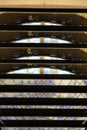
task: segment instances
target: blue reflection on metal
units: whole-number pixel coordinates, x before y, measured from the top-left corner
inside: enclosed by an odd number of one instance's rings
[[[14,117],[8,117],[9,120],[14,120]]]
[[[21,20],[20,19],[16,19],[15,22],[16,24],[20,24],[21,22]]]
[[[84,106],[85,109],[87,109],[87,106]]]
[[[26,97],[30,97],[30,94],[28,93],[26,93]]]
[[[76,118],[74,117],[68,117],[69,120],[74,120]]]
[[[84,80],[84,84],[87,85],[87,80]]]
[[[30,81],[27,81],[26,84],[30,84]]]
[[[87,80],[84,80],[84,84],[87,85]],[[87,92],[85,95],[87,96]]]
[[[21,38],[20,35],[16,35],[14,38],[15,40],[19,40]]]
[[[40,85],[44,85],[44,81],[42,80],[40,80]]]
[[[48,95],[44,94],[41,93],[41,96],[46,98],[50,97]]]
[[[66,117],[61,117],[61,120],[64,120],[65,118]]]
[[[39,128],[36,128],[36,130],[39,130]]]
[[[34,81],[34,85],[38,85],[38,82],[36,81]]]
[[[21,85],[22,83],[23,85],[23,81],[21,81],[17,83]]]
[[[57,106],[57,109],[60,109],[61,107],[62,106]]]
[[[70,106],[64,106],[64,109],[66,109],[70,108]]]
[[[24,120],[24,118],[22,117],[18,117],[19,120]]]
[[[13,65],[12,68],[16,70],[17,68],[18,70],[20,66],[17,64],[15,65]]]
[[[51,80],[47,80],[47,83],[51,83],[52,81]]]
[[[2,80],[0,80],[0,83],[2,83]]]
[[[2,108],[6,108],[6,106],[4,105],[2,105]]]
[[[14,108],[21,108],[21,106],[15,105]]]
[[[5,117],[1,117],[1,120],[5,120],[6,118]]]
[[[19,53],[14,53],[13,56],[13,58],[17,58],[21,56],[20,55]]]
[[[53,130],[53,128],[49,128],[49,130]]]
[[[8,107],[9,108],[13,108],[10,104]]]
[[[30,116],[29,120],[35,120],[33,119],[35,118]]]
[[[16,128],[16,130],[21,130],[21,128]]]
[[[23,97],[22,93],[18,93],[19,98],[20,97]]]
[[[7,128],[7,130],[13,130],[11,128]]]
[[[25,130],[32,130],[32,128],[25,128]]]
[[[51,80],[47,80],[47,83],[50,85],[54,85],[54,84]]]
[[[38,93],[37,95],[35,92],[34,97],[38,97]]]

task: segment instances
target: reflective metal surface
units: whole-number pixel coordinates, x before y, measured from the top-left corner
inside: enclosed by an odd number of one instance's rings
[[[86,101],[87,97],[87,89],[81,89],[80,87],[86,88],[87,84],[86,78],[80,79],[64,79],[66,75],[75,77],[78,75],[87,77],[87,49],[86,45],[87,41],[87,31],[58,31],[60,30],[55,31],[51,31],[45,30],[46,31],[38,30],[40,31],[20,30],[11,30],[11,28],[6,30],[2,28],[0,31],[0,76],[4,77],[3,74],[9,75],[13,75],[15,74],[19,75],[19,79],[13,78],[15,79],[6,79],[0,77],[0,87],[5,86],[1,89],[4,90],[0,92],[1,103],[0,104],[0,126],[4,126],[1,130],[83,130],[87,124],[87,105]],[[17,25],[21,28],[25,26],[27,27],[35,25],[37,27],[41,26],[45,27],[46,26],[53,27],[60,26],[58,27],[64,26],[69,27],[69,26],[75,29],[75,26],[83,27],[87,27],[87,21],[86,17],[87,13],[63,13],[65,12],[59,13],[55,12],[55,13],[50,12],[50,13],[44,12],[46,13],[40,12],[28,12],[5,12],[0,15],[0,25],[11,27],[7,25]],[[6,121],[11,121],[13,120],[21,120],[27,121],[25,124],[29,125],[29,121],[31,125],[33,125],[30,121],[36,121],[40,120],[35,125],[42,124],[41,121],[46,120],[46,121],[51,120],[55,122],[51,125],[57,125],[57,122],[60,127],[48,127],[49,122],[46,127],[42,128],[42,127],[8,127]],[[26,113],[27,116],[23,115],[23,111],[18,113],[18,115],[14,116],[15,109],[20,109],[24,110],[25,109],[29,110],[34,109],[47,109],[64,110],[60,115],[52,116],[47,116],[43,113],[41,113],[45,116],[32,116]],[[18,87],[23,87],[21,88],[28,87],[33,87],[35,90],[35,87],[50,87],[58,88],[57,93],[56,91],[52,92],[40,91],[35,92],[31,90],[31,92],[18,92],[17,93],[15,88],[12,92],[12,87]],[[61,75],[63,79],[57,79],[54,77],[50,79],[46,77],[46,79],[41,78],[41,77],[36,75],[36,79],[31,78],[28,74],[35,75],[35,74],[47,76],[51,74]],[[71,114],[70,110],[75,110],[79,109],[83,115],[78,116],[79,113],[77,112],[77,116],[72,116],[73,111]],[[68,126],[69,122],[75,126],[77,126],[73,128],[69,127],[65,128],[62,127],[62,121],[64,126]],[[66,92],[62,90],[64,86],[72,87],[72,90],[68,88]],[[22,75],[27,73],[28,79],[21,79]],[[12,114],[6,116],[6,111],[8,107],[8,114],[13,108]],[[9,87],[11,91],[9,93],[6,89],[6,87]],[[23,104],[18,104],[21,98],[26,98],[20,102]],[[55,47],[50,47],[48,46],[55,43]],[[79,47],[79,46],[85,44],[85,47]],[[13,122],[10,126],[15,124],[18,122]],[[65,110],[69,110],[69,112],[64,113]],[[58,47],[59,43],[63,47]],[[73,47],[74,43],[78,47]],[[80,88],[78,92],[78,88],[75,88],[76,86]],[[50,104],[51,101],[53,101],[53,105]],[[31,98],[31,102],[28,100],[27,99]],[[70,112],[71,115],[67,116]],[[48,104],[50,105],[46,105],[48,100]],[[23,116],[17,116],[21,114]],[[78,122],[72,122],[76,120]],[[63,46],[64,44],[68,47]],[[33,47],[35,43],[35,47]],[[68,46],[72,45],[72,47]],[[13,101],[13,105],[11,104]],[[28,103],[30,102],[30,106]],[[44,46],[47,45],[48,47]],[[37,105],[40,104],[42,105]],[[57,113],[58,115],[58,110]]]

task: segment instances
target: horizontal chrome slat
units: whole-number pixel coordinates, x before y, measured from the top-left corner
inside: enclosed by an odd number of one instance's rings
[[[69,79],[73,80],[71,79],[87,79],[87,75],[75,75],[77,74],[73,75],[67,74],[69,75],[65,74],[60,75],[54,74],[0,74],[0,79],[53,79],[51,80],[58,79],[67,79],[65,80]]]
[[[74,65],[75,64],[80,65],[81,64],[85,65],[83,63],[87,64],[87,59],[86,61],[80,60],[82,61],[78,60],[73,61],[67,60],[46,60],[48,59],[44,60],[32,60],[34,59],[30,60],[18,60],[12,59],[14,60],[0,60],[0,64],[13,64],[14,63],[19,64],[17,63],[22,64],[30,63],[33,64],[57,64],[55,65],[63,64],[67,65],[70,64]]]
[[[33,25],[35,26],[31,25],[25,25],[27,26],[21,25],[0,25],[0,30],[15,30],[28,31],[53,31],[51,32],[56,31],[87,31],[87,26],[37,26]]]
[[[50,117],[48,116],[53,117],[58,117],[62,116],[63,118],[63,116],[68,117],[72,117],[70,116],[75,117],[86,117],[87,115],[87,110],[81,109],[0,109],[0,114],[1,112],[0,116],[45,116]]]
[[[4,48],[13,47],[17,47],[15,48],[19,47],[23,48],[24,47],[29,47],[42,48],[40,47],[49,48],[54,48],[52,49],[59,48],[70,48],[68,49],[73,48],[87,48],[87,44],[72,44],[60,43],[62,44],[58,43],[59,44],[55,43],[49,43],[51,44],[46,43],[40,44],[42,43],[35,43],[37,44],[33,43],[0,43],[0,48],[4,47],[2,48],[6,47]]]
[[[5,61],[1,60],[0,61],[0,74],[4,74],[8,72],[11,72],[15,70],[27,69],[34,68],[41,68],[39,67],[54,69],[59,70],[57,69],[61,70],[65,71],[64,70],[72,73],[75,74],[81,75],[82,74],[86,75],[87,73],[87,61],[83,61],[82,59],[82,61],[76,60],[77,61],[63,60],[3,60]],[[17,73],[20,74],[20,73],[21,72]]]
[[[9,31],[0,31],[0,42],[4,42],[6,43],[13,42],[11,43],[15,42],[18,43],[15,41],[19,41],[24,39],[37,38],[43,37],[44,38],[48,38],[52,41],[50,42],[54,42],[51,40],[54,39],[57,41],[59,39],[64,41],[68,41],[70,43],[74,44],[78,44],[83,43],[83,44],[87,43],[87,32],[83,32],[77,31],[78,32],[73,31],[73,32],[68,31],[70,32],[64,31],[53,31],[55,32],[48,31],[44,32],[46,31],[13,31],[7,30]]]
[[[77,105],[82,106],[87,105],[87,98],[77,98],[79,99],[75,98],[0,98],[0,105],[72,105],[79,106]]]
[[[83,26],[77,26],[78,24],[74,25],[71,21],[71,25],[65,24],[67,26],[47,26],[15,25],[10,25],[9,22],[10,18],[8,19],[8,23],[9,25],[0,25],[0,33],[1,38],[0,45],[0,50],[3,50],[0,54],[0,59],[3,58],[0,61],[0,69],[7,67],[9,67],[6,65],[33,64],[49,64],[53,65],[56,64],[61,66],[62,65],[70,65],[70,63],[73,67],[74,65],[81,66],[80,71],[83,67],[85,71],[85,74],[80,74],[82,73],[76,74],[76,73],[72,75],[70,73],[69,75],[63,74],[60,75],[56,74],[4,74],[4,72],[3,71],[0,75],[0,79],[53,79],[51,80],[60,79],[72,79],[70,80],[77,79],[86,80],[87,78],[86,68],[85,68],[87,63],[86,56],[86,51],[84,56],[85,58],[84,62],[81,58],[82,57],[83,57],[82,53],[78,52],[80,55],[80,57],[72,61],[70,59],[65,61],[47,60],[41,61],[43,60],[19,60],[13,60],[10,58],[6,60],[2,57],[3,53],[2,52],[9,48],[9,50],[14,49],[15,46],[15,49],[22,48],[26,47],[26,50],[32,47],[38,48],[41,47],[45,49],[48,48],[56,49],[55,48],[62,50],[60,49],[69,49],[74,48],[78,49],[87,48],[86,35],[87,34],[83,31],[87,31],[86,20],[86,18],[81,17],[83,16],[73,15],[76,16],[75,19],[73,16],[74,22],[77,17],[80,19],[77,23],[84,23]],[[53,33],[54,32],[58,32],[71,33],[77,33],[79,32],[83,35],[79,36],[79,34],[75,40],[72,39],[73,37],[70,39],[65,39],[68,37],[62,40],[66,40],[70,41],[70,44],[63,44],[65,43],[57,44],[53,44],[55,43],[50,44],[44,43],[46,44],[42,44],[36,43],[38,44],[28,43],[14,43],[16,41],[21,39],[15,39],[14,35],[13,33],[11,38],[9,33],[9,38],[7,39],[7,43],[3,43],[5,38],[4,37],[6,36],[1,33],[6,31],[11,31],[16,32],[21,31],[22,33],[25,31],[28,33],[22,35],[24,39],[25,38],[28,37],[29,39],[29,31],[49,32]],[[0,117],[6,116],[45,116],[49,117],[50,116],[54,117],[58,116],[75,117],[87,117],[87,109],[8,109],[4,109],[0,108]],[[0,105],[64,105],[69,106],[67,105],[80,106],[87,106],[87,98],[23,98],[1,97],[0,100]],[[67,86],[61,85],[63,86],[57,85],[58,86],[52,85],[51,86],[45,85],[46,86],[38,85],[37,86],[31,85],[0,85],[0,92],[6,92],[6,94],[9,92],[40,92],[67,93],[87,93],[87,86],[73,86],[71,85]],[[87,121],[83,120],[1,120],[0,118],[0,127],[83,127],[87,127]],[[17,15],[15,14],[19,12],[27,14],[31,12],[31,14],[36,14],[33,16],[39,15],[46,13],[52,13],[52,15],[56,13],[63,13],[72,15],[72,13],[87,13],[87,9],[50,9],[36,9],[30,8],[32,9],[18,8],[0,8],[0,12],[4,12],[8,13],[2,16],[1,14],[0,17],[1,17],[0,22],[3,23],[4,17],[2,17],[7,15],[11,17],[9,14],[13,13],[15,16],[10,22],[14,23],[16,18],[18,18],[20,14]],[[46,23],[48,21],[52,23],[53,22],[54,24],[55,20],[53,21],[48,20],[52,17],[47,18],[41,17],[39,20],[44,19]],[[23,16],[23,21],[22,23],[30,22],[28,18],[29,18],[28,14],[25,20]],[[10,42],[9,40],[15,41],[11,44]],[[17,70],[17,65],[13,67]],[[51,35],[51,38],[54,38],[54,36]],[[19,18],[19,21],[15,22],[21,22]],[[81,21],[80,21],[82,18],[83,22]],[[11,55],[9,52],[9,56]]]
[[[42,92],[49,93],[49,92],[58,93],[87,93],[87,86],[72,86],[74,85],[70,86],[72,85],[67,86],[63,85],[59,85],[55,86],[56,85],[49,85],[51,86],[47,85],[43,85],[45,86],[39,85],[35,86],[37,85],[33,86],[35,85],[0,85],[0,92],[40,92],[38,93]]]
[[[87,122],[86,121],[83,125],[82,123],[85,121],[83,120],[77,120],[79,121],[73,120],[75,121],[69,120],[2,120],[3,122],[4,123],[0,122],[0,127],[86,127],[87,126]]]
[[[39,12],[37,13],[32,12],[28,13],[30,12],[21,13],[23,12],[19,13],[21,12],[11,13],[13,12],[9,13],[5,12],[1,14],[0,15],[0,24],[7,25],[18,25],[16,24],[20,25],[25,23],[29,23],[28,24],[32,22],[48,22],[53,23],[59,25],[57,26],[64,25],[75,26],[79,25],[86,26],[87,24],[87,20],[84,16],[84,13],[83,16],[79,15],[79,13],[57,13],[57,11],[54,15],[54,13],[46,13],[48,12],[44,13]]]
[[[0,11],[12,12],[10,11],[15,12],[55,12],[53,13],[58,12],[71,12],[78,13],[76,12],[81,13],[86,13],[87,11],[87,9],[85,8],[44,8],[46,9],[42,8],[6,8],[2,7],[4,8],[0,8]]]
[[[58,58],[56,59],[60,58],[65,60],[69,60],[73,62],[79,60],[77,61],[82,61],[82,60],[86,61],[87,59],[87,48],[71,48],[67,47],[69,48],[54,47],[47,47],[49,46],[41,47],[37,47],[39,46],[33,47],[22,47],[24,46],[16,47],[18,46],[14,47],[10,47],[10,45],[7,46],[6,44],[7,47],[0,47],[0,59],[9,60],[15,59],[15,58],[19,59],[17,58],[22,58],[24,57],[29,58],[31,56],[36,56],[34,57],[42,56],[54,58]],[[10,52],[9,50],[10,48]],[[3,46],[3,43],[2,44]]]

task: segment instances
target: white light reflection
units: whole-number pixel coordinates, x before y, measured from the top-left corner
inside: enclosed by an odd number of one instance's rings
[[[62,44],[66,43],[64,44],[68,43],[66,44],[72,44],[72,43],[66,40],[64,40],[53,38],[46,38],[45,36],[43,44],[44,43],[48,43],[46,44],[53,43],[60,43],[58,44],[62,43],[60,44],[64,43]],[[12,43],[41,43],[40,40],[40,38],[27,38],[25,39],[23,39],[10,42]]]

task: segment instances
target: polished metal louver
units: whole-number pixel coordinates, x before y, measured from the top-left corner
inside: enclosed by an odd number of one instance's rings
[[[9,129],[18,129],[25,130],[36,129],[43,130],[47,129],[52,130],[71,130],[69,129],[78,130],[82,130],[86,129],[87,125],[87,63],[87,9],[43,9],[5,8],[0,8],[0,125],[1,129],[5,130]]]

